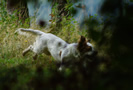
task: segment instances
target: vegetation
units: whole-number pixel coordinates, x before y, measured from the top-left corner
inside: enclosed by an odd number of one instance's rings
[[[0,90],[16,90],[20,89],[29,90],[47,89],[53,90],[51,89],[60,90],[69,90],[73,89],[88,90],[88,89],[93,90],[132,90],[132,74],[133,76],[132,68],[133,68],[132,64],[133,60],[132,53],[133,46],[132,41],[132,28],[133,30],[132,24],[133,20],[132,19],[132,6],[124,3],[123,9],[119,4],[119,0],[105,0],[100,11],[102,15],[110,15],[106,20],[101,23],[98,22],[95,16],[91,16],[83,21],[82,25],[82,29],[79,29],[79,24],[73,19],[71,15],[67,16],[62,16],[61,21],[59,26],[54,24],[47,30],[46,30],[39,26],[35,25],[31,28],[41,30],[45,32],[50,32],[60,37],[64,40],[70,43],[77,42],[80,35],[82,35],[92,40],[92,42],[98,51],[98,55],[94,57],[90,58],[86,58],[77,63],[61,72],[58,71],[53,58],[50,56],[44,55],[40,55],[36,61],[33,61],[32,56],[32,52],[27,54],[24,58],[22,55],[22,51],[29,45],[33,43],[35,36],[26,37],[14,33],[16,29],[21,27],[26,28],[30,26],[27,23],[29,19],[25,20],[25,24],[21,21],[17,22],[17,18],[15,14],[9,15],[5,7],[5,2],[1,0],[0,15],[0,74]],[[116,8],[108,10],[107,8],[112,3],[116,3]],[[118,17],[115,17],[114,11],[117,7],[119,12]],[[69,12],[70,6],[66,6],[69,10],[67,9]],[[127,11],[123,14],[122,12],[123,10]],[[109,17],[114,14],[113,18]],[[57,20],[53,20],[53,22],[55,21]]]

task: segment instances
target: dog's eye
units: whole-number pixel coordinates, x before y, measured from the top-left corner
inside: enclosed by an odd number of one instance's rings
[[[90,46],[89,45],[86,49],[86,51],[92,51],[92,47]]]

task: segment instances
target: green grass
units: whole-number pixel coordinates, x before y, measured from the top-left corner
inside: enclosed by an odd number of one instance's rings
[[[22,55],[22,51],[35,41],[35,36],[32,35],[29,37],[24,36],[13,33],[19,28],[26,28],[27,25],[25,26],[24,27],[25,23],[22,27],[21,22],[17,25],[16,20],[14,17],[7,14],[7,18],[6,18],[2,21],[0,21],[0,33],[1,31],[0,38],[0,57],[1,63],[5,63],[2,65],[6,65],[8,67],[12,67],[21,64],[30,64],[30,62],[34,60],[32,59],[33,53],[28,53],[24,58]],[[79,30],[76,26],[76,25],[71,24],[71,21],[64,19],[63,19],[64,21],[62,23],[62,29],[56,32],[54,29],[57,26],[53,25],[49,30],[42,29],[38,27],[40,26],[34,25],[33,29],[38,29],[44,32],[50,31],[52,29],[51,33],[54,32],[54,34],[61,38],[69,43],[76,42],[77,42],[80,37],[80,35],[82,35],[86,36],[86,33],[84,32],[79,31]],[[41,62],[46,61],[50,59],[52,60],[50,61],[54,61],[54,59],[52,57],[45,55],[40,55],[38,59]]]
[[[86,88],[86,85],[82,85],[83,82],[81,73],[75,72],[80,74],[76,74],[76,78],[75,75],[70,69],[66,69],[63,73],[59,72],[55,64],[53,57],[43,54],[39,55],[37,60],[33,60],[32,55],[33,57],[33,52],[29,52],[26,56],[22,57],[22,51],[35,41],[35,36],[26,37],[13,33],[19,28],[27,28],[28,25],[17,22],[17,20],[14,15],[10,15],[6,13],[0,13],[0,17],[3,17],[0,21],[0,74],[0,90],[16,90],[20,89],[23,90],[27,90],[46,89],[46,88],[51,89],[49,88],[56,90],[63,90],[65,86],[66,87],[73,76],[75,80],[71,83],[76,87],[80,87],[85,86]],[[64,40],[69,43],[77,42],[80,37],[80,35],[86,36],[87,35],[85,31],[80,31],[77,26],[75,21],[75,25],[70,23],[72,22],[71,21],[64,18],[62,24],[62,28],[57,31],[56,25],[52,25],[52,27],[48,30],[43,29],[36,25],[33,25],[35,26],[30,28],[35,29],[37,29],[46,32],[50,31],[52,33],[56,35]],[[75,84],[78,81],[81,85]],[[75,87],[71,85],[69,87],[73,88]],[[7,12],[5,11],[3,10],[3,12]],[[52,85],[53,87],[50,86]]]
[[[85,60],[81,60],[77,63],[68,68],[65,69],[61,72],[59,72],[57,67],[54,61],[53,57],[43,54],[39,55],[37,60],[33,60],[32,55],[33,57],[33,52],[29,52],[26,56],[22,57],[22,51],[35,41],[35,36],[28,37],[19,35],[14,33],[16,29],[21,28],[28,28],[27,22],[21,24],[21,21],[18,21],[15,14],[11,15],[8,14],[5,8],[6,4],[4,0],[2,0],[0,4],[0,61],[0,90],[57,90],[116,90],[120,89],[125,90],[131,90],[132,83],[132,78],[133,74],[132,73],[132,51],[128,50],[130,48],[124,46],[124,42],[121,46],[121,41],[118,41],[117,36],[116,38],[117,33],[114,33],[117,28],[119,29],[121,24],[118,24],[118,27],[113,25],[106,27],[106,31],[103,31],[104,25],[106,26],[106,23],[102,23],[101,24],[97,22],[97,18],[90,16],[90,18],[86,19],[84,24],[82,30],[79,30],[77,22],[71,17],[63,18],[61,24],[62,27],[57,27],[54,21],[51,27],[47,30],[36,25],[34,20],[34,25],[30,28],[52,33],[56,35],[64,40],[69,43],[77,42],[81,35],[86,37],[91,38],[91,43],[95,46],[98,51],[98,55],[93,58],[86,58]],[[56,9],[54,14],[57,14]],[[125,16],[123,20],[125,21]],[[126,20],[127,22],[131,20]],[[120,36],[122,35],[124,34],[120,34]],[[70,23],[73,22],[74,24]],[[124,40],[126,39],[119,39]]]
[[[56,79],[56,74],[60,74],[58,73],[60,72],[57,73],[57,68],[54,61],[53,57],[43,54],[39,55],[37,60],[34,61],[32,58],[33,54],[34,53],[30,52],[25,56],[23,58],[22,53],[22,51],[35,41],[35,36],[26,37],[13,33],[19,28],[25,28],[28,26],[25,24],[22,26],[21,22],[17,23],[16,21],[17,21],[15,17],[7,14],[6,12],[7,19],[5,16],[0,22],[0,65],[0,90],[7,89],[16,90],[20,89],[25,90],[34,90],[39,86],[38,82],[43,83],[41,84],[46,84],[46,86],[50,88],[46,83],[51,84],[52,82],[51,78]],[[43,29],[36,25],[34,25],[33,29],[38,29],[45,32],[49,31],[52,29],[51,33],[54,32],[54,34],[66,41],[70,43],[75,42],[77,42],[81,34],[83,34],[81,31],[80,33],[77,27],[76,29],[76,26],[72,24],[70,24],[70,21],[66,21],[66,19],[64,19],[64,23],[62,25],[62,29],[58,31],[54,31],[54,27],[55,28],[57,27],[54,25],[48,30]],[[69,75],[70,74],[70,70],[67,70],[65,75],[63,76],[65,77]],[[62,88],[62,86],[58,85],[58,82],[56,88],[61,90]],[[3,15],[1,14],[0,14],[1,17]]]

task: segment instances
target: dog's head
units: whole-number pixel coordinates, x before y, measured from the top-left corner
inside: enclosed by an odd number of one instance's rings
[[[94,50],[94,48],[90,42],[90,40],[85,40],[87,39],[83,36],[81,36],[78,42],[77,50],[80,52],[81,57],[86,55],[91,56],[93,56],[97,54],[96,50]]]
[[[90,40],[85,40],[87,39],[83,36],[81,36],[78,42],[79,43],[68,44],[70,45],[66,47],[63,51],[61,55],[62,60],[62,64],[64,64],[61,66],[67,66],[72,65],[77,62],[79,62],[80,59],[83,59],[95,56],[97,53],[94,49],[94,48],[90,42]]]
[[[85,56],[89,57],[94,56],[98,53],[94,50],[94,48],[88,39],[87,41],[86,38],[83,36],[81,36],[78,42],[78,43],[69,44],[63,51],[61,55],[62,61],[65,62],[72,62],[80,60],[82,58],[87,57]]]

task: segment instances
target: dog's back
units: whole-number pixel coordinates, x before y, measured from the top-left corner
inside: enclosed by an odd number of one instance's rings
[[[50,33],[47,33],[45,34],[39,37],[41,37],[45,40],[43,41],[47,41],[47,47],[49,51],[51,54],[55,59],[55,60],[59,61],[57,60],[61,61],[61,55],[60,55],[62,51],[62,49],[63,51],[65,47],[66,48],[68,44],[68,43],[65,42],[65,41],[58,37]]]

